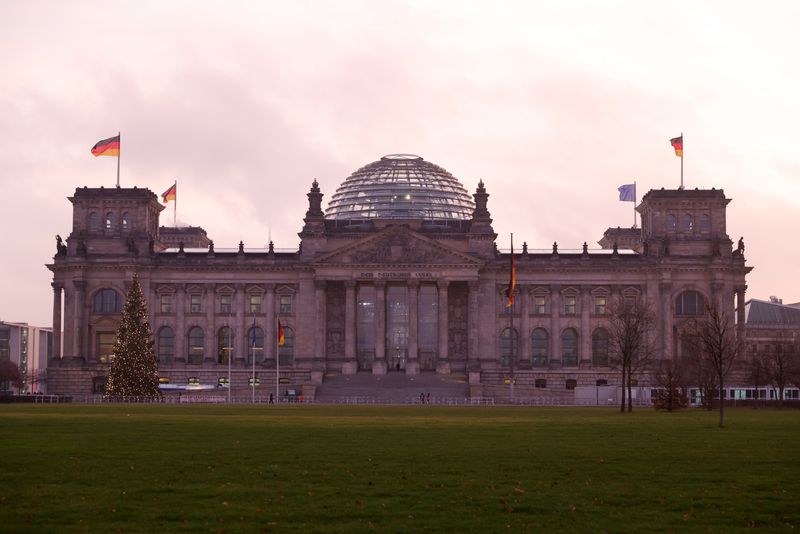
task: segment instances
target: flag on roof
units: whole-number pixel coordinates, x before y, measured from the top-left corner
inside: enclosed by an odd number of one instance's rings
[[[166,190],[162,195],[162,200],[165,204],[172,200],[176,200],[177,183],[175,183]]]
[[[683,139],[682,135],[675,138],[670,139],[670,142],[673,147],[675,151],[675,156],[683,158]]]
[[[629,201],[636,202],[636,183],[632,184],[625,184],[618,187],[620,201]]]
[[[95,144],[91,151],[94,156],[119,156],[120,150],[120,135],[102,140]]]

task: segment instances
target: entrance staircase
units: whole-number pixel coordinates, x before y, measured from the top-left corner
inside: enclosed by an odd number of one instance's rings
[[[419,394],[425,394],[426,403],[429,395],[431,404],[465,403],[469,397],[469,387],[466,375],[460,374],[441,375],[426,372],[415,375],[407,375],[403,373],[390,372],[384,375],[373,375],[369,373],[359,373],[352,375],[329,374],[325,376],[323,382],[316,389],[314,402],[323,403],[384,404],[416,404],[421,402]]]

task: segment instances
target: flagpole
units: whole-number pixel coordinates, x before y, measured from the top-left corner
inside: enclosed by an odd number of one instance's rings
[[[683,147],[684,145],[683,141],[684,141],[683,135],[684,136],[683,132],[681,132],[681,184],[680,189],[683,190],[684,188],[684,159],[685,151]]]
[[[176,221],[177,203],[177,179],[176,179],[174,184],[175,192],[174,204],[174,208],[173,227],[177,227]]]
[[[514,361],[515,357],[514,344],[514,330],[513,326],[514,310],[514,288],[512,285],[509,289],[510,293],[508,298],[511,300],[510,313],[510,345],[511,349],[510,364],[510,395],[512,402],[514,398]],[[513,233],[511,233],[511,267],[512,271],[511,276],[515,277],[514,268],[514,262],[513,257],[514,253],[513,244]]]
[[[634,192],[633,213],[633,217],[634,223],[633,227],[635,230],[636,226],[636,206],[637,198],[636,185],[636,181],[634,181]]]
[[[231,404],[231,392],[232,388],[231,377],[231,368],[232,336],[232,331],[229,326],[228,335],[228,403]]]
[[[280,324],[280,320],[277,323],[278,328],[277,328],[275,337],[276,345],[275,355],[276,363],[276,379],[275,402],[278,403],[280,399],[279,394],[279,346]]]
[[[118,154],[117,155],[118,159],[117,172],[117,180],[116,187],[120,189],[120,170],[121,148],[121,132],[118,132],[119,144]]]
[[[251,335],[252,342],[251,345],[252,371],[252,403],[255,404],[255,330],[256,326],[255,315],[254,313],[253,320],[253,329]]]

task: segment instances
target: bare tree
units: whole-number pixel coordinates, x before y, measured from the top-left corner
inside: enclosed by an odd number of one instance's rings
[[[783,407],[784,396],[786,387],[792,383],[792,376],[794,369],[796,356],[794,344],[778,342],[769,346],[764,358],[764,363],[767,379],[777,393],[778,403],[779,408]]]
[[[688,325],[688,335],[686,341],[692,345],[701,369],[708,371],[713,371],[719,396],[719,426],[724,427],[724,409],[723,394],[726,380],[733,366],[738,360],[743,351],[741,341],[737,335],[734,321],[725,313],[719,310],[716,306],[707,304],[703,316],[692,320]]]
[[[760,403],[760,387],[766,384],[767,380],[767,366],[765,360],[767,355],[763,352],[758,352],[756,345],[753,345],[752,352],[747,361],[747,367],[750,380],[755,389],[755,401],[754,406],[758,407]]]
[[[685,407],[687,403],[685,394],[682,392],[685,385],[685,378],[686,372],[684,367],[669,359],[660,360],[654,372],[654,378],[657,385],[661,388],[656,399],[656,407],[660,409],[665,409],[670,412],[677,408]]]
[[[647,369],[655,352],[655,346],[652,334],[655,328],[656,316],[651,306],[642,299],[620,299],[612,302],[608,309],[609,315],[608,329],[609,333],[609,341],[610,363],[621,372],[622,391],[620,409],[621,413],[626,410],[626,395],[627,397],[627,411],[632,412],[632,387],[635,375]]]

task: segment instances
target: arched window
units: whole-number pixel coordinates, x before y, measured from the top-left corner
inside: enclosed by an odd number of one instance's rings
[[[549,339],[548,332],[542,328],[535,328],[532,333],[532,364],[535,366],[545,366],[548,364],[549,348]]]
[[[517,362],[518,346],[518,333],[516,329],[512,330],[509,328],[504,328],[501,334],[500,346],[501,352],[501,365],[504,367],[509,367],[512,361]]]
[[[675,215],[673,214],[667,214],[665,223],[667,231],[674,231],[676,228],[677,220]]]
[[[703,295],[697,291],[691,290],[687,290],[678,295],[675,302],[675,315],[684,316],[696,316],[703,315],[705,311],[705,301]]]
[[[219,329],[217,337],[217,347],[218,357],[217,362],[221,364],[228,364],[228,358],[232,358],[234,353],[233,336],[232,331],[230,327],[223,327]]]
[[[693,219],[692,215],[687,213],[682,216],[681,223],[681,230],[685,232],[691,232],[694,226]]]
[[[106,231],[114,231],[116,224],[116,218],[114,212],[107,212],[105,217],[104,224]]]
[[[574,329],[570,328],[564,330],[561,336],[562,352],[562,366],[571,366],[573,367],[578,365],[578,334]]]
[[[262,362],[264,358],[264,330],[257,326],[255,327],[251,327],[248,331],[247,337],[248,341],[247,352],[247,362],[252,364],[254,357],[256,362]]]
[[[103,288],[95,294],[93,302],[93,312],[105,314],[118,313],[121,311],[122,305],[122,299],[118,293],[114,289],[108,288]]]
[[[279,357],[279,365],[284,366],[293,365],[294,345],[294,332],[292,328],[284,326],[284,345],[278,347]]]
[[[90,232],[98,232],[101,228],[99,215],[95,212],[91,212],[88,217],[88,228]]]
[[[198,327],[192,327],[188,333],[188,363],[193,364],[202,364],[204,356],[204,333],[202,328]]]
[[[121,222],[122,224],[122,230],[123,232],[127,232],[131,230],[132,224],[131,215],[127,212],[126,212],[122,214]]]
[[[592,360],[594,366],[608,366],[609,344],[609,336],[608,331],[602,328],[597,328],[592,335]]]
[[[165,364],[172,363],[174,357],[175,343],[175,338],[174,331],[169,327],[162,327],[158,333],[158,340],[157,351],[159,362]]]

